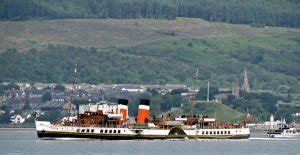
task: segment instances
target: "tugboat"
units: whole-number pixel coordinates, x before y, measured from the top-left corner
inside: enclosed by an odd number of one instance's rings
[[[145,99],[141,99],[139,104],[137,118],[129,118],[128,113],[128,100],[119,98],[117,104],[110,105],[108,104],[104,104],[84,105],[79,107],[79,112],[76,118],[71,120],[69,119],[62,121],[51,122],[45,121],[35,121],[38,138],[88,138],[95,139],[118,140],[143,139],[245,139],[250,137],[250,129],[244,126],[245,125],[220,122],[216,122],[215,118],[210,118],[205,115],[195,115],[187,116],[183,115],[176,118],[171,116],[171,115],[159,117],[153,116],[149,118],[150,106],[150,100]]]

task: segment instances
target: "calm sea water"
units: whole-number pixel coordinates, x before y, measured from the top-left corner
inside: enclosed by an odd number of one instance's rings
[[[64,154],[120,154],[124,155],[145,154],[154,155],[161,154],[168,155],[179,154],[183,155],[194,154],[204,154],[215,155],[229,154],[233,155],[258,154],[278,154],[293,155],[300,154],[300,139],[272,139],[264,138],[264,134],[260,133],[252,134],[251,138],[247,140],[142,140],[120,141],[89,140],[76,140],[72,139],[54,140],[38,140],[34,130],[24,130],[20,129],[8,130],[4,130],[0,129],[0,155],[9,154],[36,154],[40,155],[45,154],[57,155]]]

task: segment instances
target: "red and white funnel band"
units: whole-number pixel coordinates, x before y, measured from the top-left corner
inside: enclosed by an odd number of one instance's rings
[[[148,105],[139,105],[138,109],[141,109],[148,110],[149,112],[150,108]]]

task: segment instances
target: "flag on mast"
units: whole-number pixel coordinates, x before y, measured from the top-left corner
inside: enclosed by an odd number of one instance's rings
[[[252,120],[252,117],[250,113],[248,113],[247,116],[247,120],[250,121]]]

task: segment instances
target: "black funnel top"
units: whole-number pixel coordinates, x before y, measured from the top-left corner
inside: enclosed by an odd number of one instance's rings
[[[150,100],[146,99],[141,99],[140,101],[140,105],[145,105],[149,106],[150,104]]]
[[[126,99],[118,99],[118,104],[123,105],[128,105],[128,100]]]

